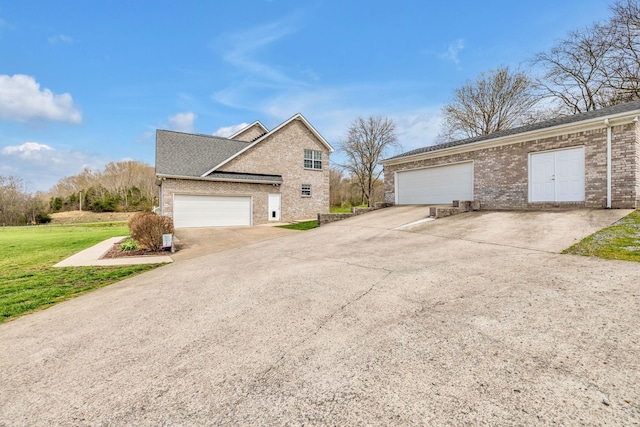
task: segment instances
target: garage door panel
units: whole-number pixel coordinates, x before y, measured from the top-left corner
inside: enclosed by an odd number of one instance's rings
[[[397,176],[398,204],[449,204],[454,200],[473,200],[473,163],[462,163],[460,164],[450,165],[407,171],[398,172]]]
[[[245,196],[218,196],[196,195],[174,195],[174,224],[176,228],[201,227],[228,226],[242,226],[251,225],[251,197]]]

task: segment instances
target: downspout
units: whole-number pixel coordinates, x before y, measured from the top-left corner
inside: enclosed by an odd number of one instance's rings
[[[612,128],[610,124],[608,119],[605,119],[604,122],[607,127],[607,199],[606,208],[611,210],[612,204],[612,163],[611,159],[612,147]]]

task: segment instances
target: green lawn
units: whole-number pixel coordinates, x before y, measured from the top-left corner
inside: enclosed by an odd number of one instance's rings
[[[46,226],[24,227],[0,227],[0,323],[33,311],[40,310],[67,299],[110,284],[140,272],[154,268],[154,265],[111,267],[77,267],[53,268],[53,265],[73,254],[111,237],[128,235],[129,231],[126,226],[119,224],[93,224],[89,226]]]
[[[586,238],[564,251],[564,253],[588,256],[594,256],[607,259],[614,259],[640,262],[640,211],[635,211],[611,226],[601,230]]]
[[[345,207],[335,206],[330,208],[330,213],[351,213],[351,207]],[[360,208],[365,208],[368,206],[364,205],[361,205],[356,207]]]
[[[311,220],[313,221],[309,221],[294,223],[280,226],[276,226],[280,228],[299,230],[307,230],[312,229],[318,227],[318,223],[317,220]]]

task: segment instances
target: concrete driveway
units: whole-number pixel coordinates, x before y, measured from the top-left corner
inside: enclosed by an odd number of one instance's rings
[[[289,235],[298,233],[298,230],[294,230],[279,228],[270,224],[251,227],[221,227],[199,228],[183,228],[175,230],[175,236],[178,241],[179,250],[170,256],[176,261],[198,257],[203,255],[241,247],[258,242],[269,240]]]
[[[175,263],[0,326],[0,425],[546,425],[632,425],[640,423],[640,271],[639,264],[557,254],[559,237],[552,237],[555,221],[566,221],[560,213],[529,222],[536,235],[525,237],[532,230],[514,225],[511,214],[480,213],[442,219],[404,230],[391,229],[424,217],[424,207],[402,207],[382,210],[323,227]],[[590,227],[607,225],[624,211],[594,211],[593,216],[573,215],[571,242]],[[520,241],[503,241],[504,236],[523,234]]]

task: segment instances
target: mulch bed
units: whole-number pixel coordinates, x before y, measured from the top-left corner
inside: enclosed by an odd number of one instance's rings
[[[138,257],[145,256],[159,256],[170,255],[172,252],[163,250],[159,251],[154,251],[143,249],[132,250],[124,251],[121,250],[120,245],[125,239],[114,244],[110,250],[101,257],[101,259],[110,258]]]

